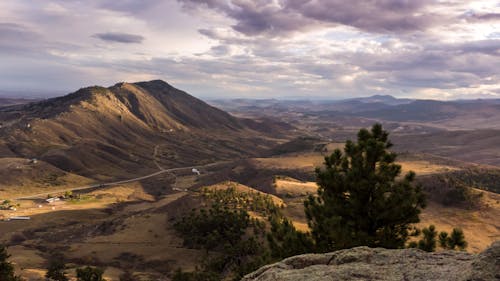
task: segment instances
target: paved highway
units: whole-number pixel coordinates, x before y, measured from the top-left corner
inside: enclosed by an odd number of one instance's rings
[[[161,169],[161,170],[151,174],[139,177],[123,180],[111,182],[103,183],[99,183],[83,186],[71,188],[67,188],[59,190],[52,190],[49,192],[40,193],[16,198],[13,200],[21,200],[41,198],[46,198],[50,194],[63,193],[67,191],[75,191],[89,189],[114,186],[134,182],[139,181],[157,176],[161,174],[174,172],[178,171],[187,170],[191,171],[194,168],[198,169],[205,168],[231,162],[232,161],[220,161],[204,165],[192,166],[175,168],[167,169]]]

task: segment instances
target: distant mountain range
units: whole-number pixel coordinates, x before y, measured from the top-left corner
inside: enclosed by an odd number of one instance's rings
[[[34,99],[16,98],[4,98],[0,97],[0,107],[15,105],[20,104],[25,104],[27,103],[39,101],[39,99]]]
[[[96,86],[81,89],[69,95],[45,100],[0,108],[0,157],[35,158],[45,161],[59,168],[92,178],[100,177],[125,178],[131,173],[137,175],[157,170],[159,165],[167,167],[186,166],[258,154],[274,142],[274,138],[292,127],[288,125],[267,120],[262,122],[247,119],[237,118],[159,80],[135,83],[120,83],[108,88]]]
[[[212,104],[230,112],[246,113],[250,115],[261,115],[267,113],[272,116],[284,112],[293,112],[337,116],[349,116],[400,122],[427,122],[448,123],[455,126],[462,122],[468,128],[489,128],[496,122],[500,129],[500,99],[455,100],[449,101],[409,99],[401,99],[388,95],[373,95],[375,96],[340,100],[330,100],[318,101],[304,100],[300,101],[278,100],[273,99],[263,100],[240,99],[234,100],[219,100],[211,101]]]

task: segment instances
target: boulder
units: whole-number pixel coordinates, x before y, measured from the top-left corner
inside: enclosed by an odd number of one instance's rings
[[[312,281],[345,280],[387,280],[429,281],[433,280],[494,281],[500,280],[500,241],[496,241],[490,248],[477,255],[456,251],[446,251],[430,253],[415,249],[406,249],[394,250],[379,248],[359,247],[322,254],[307,254],[291,257],[277,263],[265,266],[244,277],[241,281],[281,281],[304,280]]]

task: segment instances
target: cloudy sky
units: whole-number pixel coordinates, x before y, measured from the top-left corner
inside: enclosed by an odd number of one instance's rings
[[[459,1],[449,0],[185,0],[1,0],[0,5],[0,94],[14,96],[28,95],[49,96],[70,92],[87,85],[108,86],[120,81],[130,82],[157,79],[162,79],[199,97],[208,98],[218,97],[337,98],[386,94],[402,97],[432,98],[439,99],[500,97],[500,2],[496,0]]]

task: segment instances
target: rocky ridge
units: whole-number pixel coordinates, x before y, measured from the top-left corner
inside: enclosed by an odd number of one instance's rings
[[[360,247],[323,254],[308,254],[291,257],[277,263],[266,266],[244,277],[241,281],[271,281],[306,280],[312,281],[339,280],[350,280],[354,281],[369,280],[406,280],[423,281],[440,280],[487,281],[500,280],[500,241],[498,241],[483,252],[477,255],[456,251],[449,251],[430,253],[415,249],[392,250],[379,248]]]

